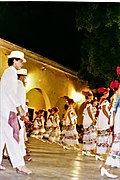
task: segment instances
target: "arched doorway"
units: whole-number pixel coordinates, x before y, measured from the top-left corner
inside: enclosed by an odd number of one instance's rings
[[[37,88],[34,88],[30,90],[26,93],[26,97],[28,101],[28,109],[31,117],[32,115],[33,119],[35,116],[35,112],[39,110],[40,109],[44,109],[46,110],[50,108],[50,102],[48,97],[45,92],[44,93],[41,89]]]

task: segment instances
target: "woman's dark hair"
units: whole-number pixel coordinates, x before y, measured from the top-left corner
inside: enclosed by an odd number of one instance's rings
[[[17,74],[18,80],[19,80],[21,75],[19,74]]]
[[[86,100],[90,97],[88,96],[93,96],[93,93],[89,91],[82,91],[82,94],[85,96]]]
[[[48,109],[48,112],[52,113],[52,109]]]
[[[36,113],[34,114],[39,115],[39,112],[37,111],[34,112]]]
[[[54,107],[52,108],[55,113],[59,111],[58,107]]]
[[[98,93],[97,91],[96,95],[99,103],[101,97],[103,96],[103,93]]]
[[[13,64],[14,59],[17,61],[21,59],[17,58],[8,58],[8,66],[12,66]]]
[[[68,99],[68,103],[69,105],[74,103],[74,100],[72,99]]]
[[[40,114],[44,112],[44,111],[45,110],[41,109],[38,111]]]
[[[68,104],[65,104],[64,107],[65,110],[67,110],[69,106]]]

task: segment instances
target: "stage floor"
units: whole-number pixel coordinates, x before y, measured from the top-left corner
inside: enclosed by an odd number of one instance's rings
[[[45,141],[46,142],[41,142],[40,140],[32,139],[34,138],[29,138],[29,142],[27,145],[28,149],[31,151],[32,161],[26,163],[26,166],[32,170],[34,174],[30,175],[25,175],[16,173],[16,170],[12,168],[10,163],[9,160],[5,159],[3,160],[3,164],[7,169],[4,171],[0,171],[0,180],[99,180],[108,179],[110,178],[100,176],[99,166],[101,163],[100,161],[96,161],[94,157],[81,156],[81,151],[73,150],[67,150],[63,149],[60,145],[54,144],[50,144]],[[113,168],[111,172],[117,175],[118,175],[118,180],[120,177],[120,170],[116,168]],[[82,150],[82,145],[81,143],[81,148]]]

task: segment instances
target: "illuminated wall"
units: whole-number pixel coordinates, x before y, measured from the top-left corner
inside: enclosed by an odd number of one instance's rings
[[[25,63],[23,68],[27,68],[28,74],[26,81],[26,86],[27,98],[29,101],[28,105],[29,107],[34,109],[34,113],[36,110],[43,109],[47,110],[50,108],[54,106],[58,106],[60,110],[60,114],[61,118],[63,113],[65,101],[64,96],[68,96],[76,101],[76,110],[79,117],[79,110],[80,104],[84,101],[84,97],[80,94],[82,90],[87,88],[87,86],[77,78],[76,73],[76,72],[70,70],[49,59],[30,51],[11,43],[6,41],[0,38],[0,78],[7,65],[7,55],[13,50],[19,50],[24,52],[25,54],[25,58],[27,59],[27,63]]]

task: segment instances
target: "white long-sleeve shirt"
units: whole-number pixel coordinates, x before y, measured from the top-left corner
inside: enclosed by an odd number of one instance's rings
[[[1,76],[0,95],[0,111],[2,111],[4,113],[3,111],[6,109],[6,110],[11,111],[17,112],[16,107],[17,107],[21,104],[19,102],[17,92],[18,94],[18,85],[17,74],[17,70],[12,66],[8,67],[3,73],[2,78]]]
[[[20,106],[21,104],[25,112],[26,110],[26,92],[23,82],[20,80],[18,80],[18,100],[20,104]]]

